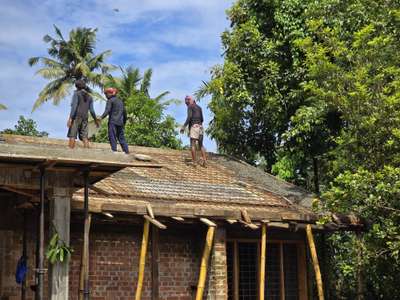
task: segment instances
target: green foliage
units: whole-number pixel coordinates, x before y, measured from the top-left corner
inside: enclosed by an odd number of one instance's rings
[[[51,264],[55,264],[57,262],[62,263],[66,262],[74,250],[69,246],[62,240],[61,240],[59,235],[56,231],[52,237],[47,248],[46,253],[46,257],[49,261]]]
[[[8,108],[4,105],[2,104],[1,104],[0,105],[0,110],[4,110]]]
[[[197,97],[211,96],[210,109],[215,114],[207,132],[217,141],[219,151],[241,158],[256,165],[258,157],[262,157],[266,162],[265,169],[302,183],[310,181],[310,171],[308,166],[312,160],[330,146],[331,139],[320,139],[321,135],[329,136],[331,130],[325,126],[328,112],[315,107],[314,112],[309,105],[321,105],[301,87],[307,74],[303,51],[296,41],[307,36],[304,13],[309,1],[288,0],[282,1],[268,1],[240,0],[227,12],[232,24],[231,30],[222,33],[222,39],[225,50],[225,63],[212,69],[210,82],[204,84],[197,93]],[[288,174],[280,168],[289,164],[297,168]],[[292,153],[281,154],[287,150]],[[288,159],[295,159],[291,163]]]
[[[33,119],[27,118],[20,116],[16,126],[14,126],[14,129],[4,129],[1,133],[7,134],[22,135],[26,136],[47,137],[48,133],[44,131],[39,131],[37,128],[37,124]]]
[[[166,101],[162,100],[168,95],[168,91],[163,93],[154,98],[150,97],[149,93],[152,71],[151,69],[145,71],[142,79],[138,69],[130,68],[126,70],[122,70],[122,78],[109,77],[106,86],[115,86],[119,91],[118,95],[124,102],[126,107],[128,119],[125,128],[125,136],[128,143],[135,145],[153,147],[163,147],[177,149],[181,149],[182,145],[176,129],[178,127],[174,118],[169,115],[165,116],[164,111],[175,100]],[[107,131],[107,124],[103,123],[99,132],[95,137],[95,141],[104,142],[108,142]]]
[[[363,273],[365,282],[364,296],[369,299],[399,299],[398,286],[400,239],[399,201],[400,163],[400,58],[398,54],[400,49],[400,3],[396,1],[351,0],[347,1],[327,0],[317,1],[273,0],[237,0],[228,12],[232,28],[221,35],[226,57],[223,65],[215,66],[211,72],[211,80],[203,85],[197,93],[197,97],[212,96],[210,109],[215,114],[208,132],[217,142],[219,151],[236,156],[256,165],[262,162],[266,170],[309,189],[320,187],[322,195],[319,207],[326,211],[357,214],[370,223],[369,231],[359,238],[352,234],[335,234],[331,236],[332,277],[329,289],[332,299],[349,299],[357,297],[357,272]]]
[[[96,55],[94,53],[96,42],[96,35],[97,29],[85,28],[77,28],[70,31],[68,40],[66,40],[59,29],[54,25],[56,34],[55,38],[49,35],[44,36],[43,40],[50,45],[47,50],[49,57],[33,57],[29,59],[29,65],[33,66],[41,62],[42,68],[35,73],[51,81],[44,87],[34,105],[33,111],[45,102],[51,100],[56,105],[67,96],[73,87],[75,80],[80,79],[84,79],[89,84],[95,87],[102,87],[105,80],[108,74],[114,67],[104,62],[111,53],[110,49]]]

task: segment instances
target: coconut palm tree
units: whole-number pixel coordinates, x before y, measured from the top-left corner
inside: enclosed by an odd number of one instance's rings
[[[162,93],[154,98],[151,97],[149,92],[151,84],[152,70],[148,69],[141,75],[139,69],[130,67],[126,69],[121,69],[121,76],[112,78],[111,74],[105,84],[106,88],[107,86],[118,88],[118,97],[124,101],[128,117],[125,129],[125,136],[128,143],[136,145],[156,147],[166,147],[178,149],[182,147],[181,142],[178,137],[177,126],[175,119],[170,116],[166,115],[166,108],[171,104],[177,102],[177,100],[164,100],[169,93],[168,91]],[[95,138],[96,141],[107,142],[107,125],[103,122],[102,127]]]
[[[143,77],[141,77],[139,69],[130,67],[124,69],[120,67],[121,73],[122,73],[121,77],[113,77],[110,74],[105,82],[105,86],[106,85],[112,86],[117,88],[119,92],[119,96],[122,100],[126,102],[126,100],[132,96],[137,95],[141,93],[148,98],[150,98],[149,91],[151,84],[152,73],[152,69],[148,69],[143,73]],[[158,102],[162,100],[170,92],[166,91],[154,98]]]
[[[96,35],[97,29],[85,28],[77,28],[70,31],[68,40],[66,40],[57,26],[54,26],[55,30],[55,37],[46,34],[42,40],[50,45],[47,50],[49,57],[33,57],[29,59],[29,65],[33,66],[41,62],[42,67],[35,73],[50,81],[39,94],[38,98],[34,103],[33,111],[46,101],[52,100],[55,105],[56,105],[69,94],[75,80],[84,79],[87,83],[93,87],[102,87],[104,80],[113,66],[105,63],[106,58],[112,53],[108,50],[96,55],[94,53],[96,41]]]

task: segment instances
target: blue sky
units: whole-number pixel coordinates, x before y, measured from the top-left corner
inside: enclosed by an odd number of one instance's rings
[[[39,129],[49,132],[51,137],[65,138],[66,132],[66,123],[70,99],[66,99],[57,107],[48,102],[31,114],[32,104],[46,81],[35,75],[36,68],[28,67],[28,57],[46,55],[46,45],[42,40],[43,36],[49,33],[53,35],[53,24],[57,25],[65,35],[73,28],[79,26],[98,28],[98,51],[111,49],[113,54],[108,62],[123,66],[134,66],[143,70],[153,68],[151,95],[155,96],[164,91],[170,91],[170,98],[183,99],[185,95],[193,93],[201,84],[202,80],[209,80],[209,71],[212,66],[223,61],[220,34],[230,26],[224,11],[231,6],[233,0],[113,0],[50,0],[46,1],[30,0],[2,0],[0,14],[0,88],[1,92],[0,103],[7,104],[8,110],[0,112],[0,129],[13,127],[21,114],[37,121]],[[185,121],[186,108],[183,104],[171,106],[168,111],[180,124]],[[204,110],[207,123],[212,117],[207,108],[207,98],[200,103]],[[208,150],[215,151],[215,143],[207,137],[206,146]],[[101,114],[105,103],[97,103],[95,107],[97,114]],[[187,139],[182,137],[183,142],[187,144]]]

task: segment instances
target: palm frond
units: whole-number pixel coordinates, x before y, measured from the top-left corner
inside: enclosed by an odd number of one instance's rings
[[[32,111],[36,110],[39,106],[51,99],[53,99],[53,104],[58,104],[60,100],[66,96],[68,94],[69,90],[72,86],[72,80],[64,77],[52,81],[46,85],[44,89],[39,93],[39,97],[38,98],[35,102]]]
[[[161,102],[162,98],[163,98],[169,94],[170,92],[168,91],[166,91],[162,93],[155,97],[154,100],[158,102]]]
[[[147,94],[147,95],[149,94],[149,90],[151,85],[152,69],[149,69],[145,71],[143,77],[141,84],[140,91]]]
[[[202,99],[208,95],[210,95],[212,93],[211,88],[209,83],[205,81],[202,81],[202,84],[194,94],[195,98],[199,100]]]
[[[39,62],[40,58],[41,57],[32,57],[28,59],[28,63],[30,67],[31,65],[31,67],[35,65]]]
[[[58,37],[63,41],[64,41],[64,38],[62,34],[60,29],[54,24],[53,25],[53,26]]]
[[[65,71],[63,69],[59,68],[46,67],[38,70],[36,73],[46,79],[57,79],[61,77],[65,77],[66,75]]]
[[[43,40],[45,43],[49,43],[50,42],[55,41],[50,35],[46,34],[43,38]]]

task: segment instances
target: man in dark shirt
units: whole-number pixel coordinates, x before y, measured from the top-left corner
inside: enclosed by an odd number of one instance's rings
[[[202,159],[199,163],[203,166],[207,165],[206,164],[206,153],[205,149],[203,145],[203,138],[204,134],[203,121],[204,121],[201,107],[197,105],[194,99],[190,96],[185,96],[185,103],[187,106],[187,119],[182,127],[180,132],[183,133],[186,126],[189,126],[189,134],[191,146],[191,152],[193,163],[196,163],[196,145],[197,143],[201,151]]]
[[[75,146],[75,142],[78,135],[80,140],[83,141],[85,149],[89,147],[88,134],[88,116],[89,110],[96,123],[96,126],[99,127],[99,123],[96,116],[93,106],[93,99],[87,91],[86,83],[82,80],[76,80],[75,85],[77,89],[74,93],[71,104],[71,109],[69,118],[67,124],[68,129],[69,146],[72,150]]]
[[[124,135],[124,127],[127,120],[127,116],[125,108],[123,101],[116,96],[118,90],[114,88],[106,88],[104,92],[108,100],[106,106],[105,110],[101,118],[102,119],[108,116],[108,135],[111,147],[113,152],[117,153],[117,138],[125,154],[129,154],[129,148]]]

